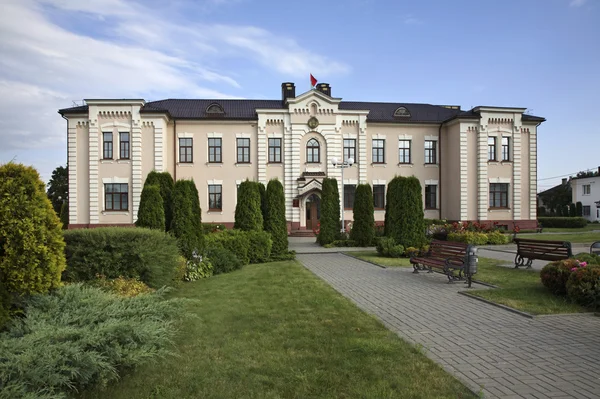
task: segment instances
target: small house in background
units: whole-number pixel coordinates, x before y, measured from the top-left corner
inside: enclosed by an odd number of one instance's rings
[[[600,166],[598,170],[593,172],[580,172],[575,178],[571,179],[570,184],[572,191],[572,202],[574,203],[581,202],[583,206],[583,217],[592,222],[596,221],[600,221]]]

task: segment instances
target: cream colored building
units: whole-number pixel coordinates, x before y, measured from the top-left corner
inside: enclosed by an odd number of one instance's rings
[[[350,102],[332,96],[330,85],[322,83],[314,89],[296,96],[294,83],[283,83],[282,98],[277,100],[186,100],[172,99],[149,102],[139,99],[89,99],[84,106],[58,110],[68,123],[69,219],[71,228],[104,225],[130,225],[135,222],[145,176],[152,170],[167,171],[177,179],[193,179],[199,191],[203,222],[233,224],[238,184],[246,179],[267,183],[271,179],[278,178],[285,188],[287,221],[291,232],[313,228],[320,216],[320,190],[323,177],[336,177],[342,190],[341,169],[332,166],[331,159],[354,158],[356,164],[344,170],[345,221],[351,220],[354,186],[368,182],[374,189],[375,221],[383,221],[387,185],[394,176],[415,176],[421,181],[426,218],[439,218],[457,221],[497,222],[510,228],[516,221],[522,229],[536,224],[537,127],[546,119],[524,114],[525,109],[482,106],[464,112],[459,106],[401,103]]]

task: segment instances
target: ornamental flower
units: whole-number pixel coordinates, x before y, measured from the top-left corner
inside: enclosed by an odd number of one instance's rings
[[[570,269],[572,272],[576,271],[577,269],[577,267],[574,267]]]
[[[580,262],[580,266],[583,267],[587,266],[587,262]]]

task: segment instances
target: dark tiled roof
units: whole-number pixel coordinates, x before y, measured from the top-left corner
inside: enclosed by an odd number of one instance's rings
[[[256,109],[284,109],[285,107],[280,100],[213,99],[212,99],[168,99],[145,103],[140,113],[164,112],[176,119],[224,119],[253,120],[257,119]],[[438,105],[411,103],[356,102],[352,101],[342,101],[339,105],[340,110],[369,110],[367,121],[371,122],[422,123],[440,123],[457,118],[469,118],[476,119],[480,117],[479,113],[472,111],[463,111]],[[89,110],[87,106],[78,106],[80,107],[68,108],[59,110],[60,114],[71,113],[85,113]],[[214,103],[221,105],[224,111],[224,115],[206,113],[207,107]],[[406,107],[411,117],[395,117],[394,112],[400,107]],[[523,121],[537,121],[544,122],[544,118],[528,115],[523,115]]]
[[[525,114],[523,114],[522,117],[522,121],[542,122],[546,121],[546,119],[542,117]]]
[[[59,109],[59,113],[65,115],[63,114],[70,113],[88,113],[88,108],[87,104],[82,106],[73,107],[69,108]]]

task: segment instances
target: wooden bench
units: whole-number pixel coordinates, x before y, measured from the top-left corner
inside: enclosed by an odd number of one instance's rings
[[[432,273],[434,268],[439,270],[447,276],[450,283],[456,280],[462,280],[466,277],[469,287],[471,286],[471,275],[465,272],[467,257],[467,249],[470,245],[466,243],[447,241],[433,240],[430,245],[429,250],[426,254],[422,255],[411,256],[410,261],[414,269],[413,273],[419,273],[419,270],[428,270],[428,273]]]
[[[538,233],[542,233],[543,227],[542,223],[538,222],[537,224],[536,231]]]
[[[544,260],[553,261],[567,259],[572,256],[571,242],[561,241],[538,240],[530,239],[515,238],[514,241],[517,245],[517,253],[515,259],[515,268],[522,266],[531,267],[533,260]]]

